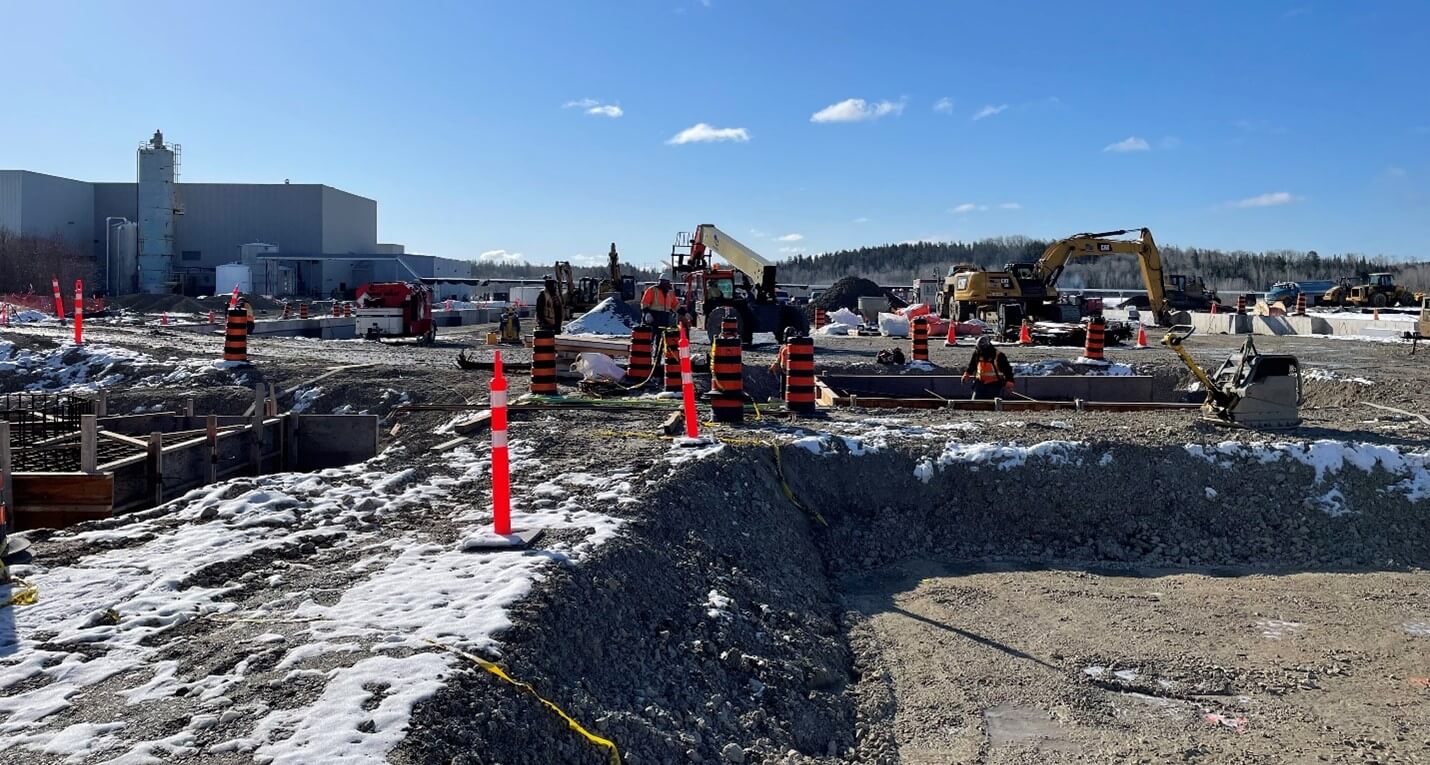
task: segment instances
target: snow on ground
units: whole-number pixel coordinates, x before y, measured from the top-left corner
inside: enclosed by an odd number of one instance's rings
[[[606,298],[589,311],[567,323],[563,329],[563,335],[631,336],[633,324],[632,319],[623,311],[615,298]]]
[[[1030,458],[1040,458],[1051,464],[1066,464],[1080,461],[1087,444],[1072,441],[1052,440],[1026,446],[1016,444],[983,442],[971,443],[956,441],[948,442],[939,456],[922,460],[915,466],[914,475],[925,483],[933,477],[935,469],[940,471],[955,463],[966,463],[976,470],[983,466],[1006,470],[1025,465]]]
[[[124,384],[134,387],[148,387],[197,383],[219,369],[219,362],[201,359],[172,357],[160,360],[139,351],[97,343],[87,343],[77,346],[70,341],[45,351],[15,350],[13,343],[0,341],[0,377],[17,376],[30,380],[25,387],[32,391],[94,390]]]
[[[1303,378],[1312,380],[1346,382],[1368,386],[1374,384],[1374,381],[1363,377],[1358,377],[1346,376],[1334,370],[1315,368],[1309,368],[1302,372]]]
[[[1188,444],[1184,447],[1188,453],[1230,470],[1240,461],[1255,461],[1266,464],[1290,460],[1311,467],[1315,472],[1315,481],[1318,485],[1348,469],[1353,468],[1368,473],[1378,468],[1397,480],[1383,487],[1382,491],[1400,491],[1412,502],[1430,499],[1430,451],[1411,451],[1380,444],[1348,442],[1324,439],[1311,442],[1250,442],[1225,441],[1215,445]],[[1342,495],[1334,488],[1316,501],[1317,506],[1335,515],[1349,510]]]
[[[404,737],[412,706],[435,692],[461,659],[429,648],[428,640],[495,654],[497,635],[510,625],[506,609],[529,592],[553,561],[574,562],[614,535],[620,521],[587,509],[586,495],[630,494],[632,474],[569,473],[536,485],[528,477],[549,472],[520,440],[512,441],[515,525],[588,530],[586,537],[530,552],[471,553],[422,531],[388,534],[361,519],[403,516],[448,506],[460,536],[489,526],[487,509],[457,499],[452,491],[481,478],[490,468],[488,447],[463,447],[439,456],[431,478],[419,479],[413,470],[393,470],[386,455],[346,468],[238,479],[195,490],[169,504],[170,513],[113,529],[60,533],[55,539],[130,541],[133,545],[91,554],[62,566],[17,566],[14,573],[40,588],[37,604],[13,610],[14,634],[0,635],[0,751],[22,749],[84,758],[99,753],[115,762],[148,762],[198,756],[197,734],[221,720],[253,719],[251,732],[205,751],[251,752],[258,763],[379,762]],[[276,710],[260,703],[235,704],[247,680],[248,660],[214,675],[159,659],[169,633],[197,619],[250,620],[287,625],[288,635],[267,631],[252,640],[285,652],[278,666],[290,677],[319,677],[326,683],[311,703]],[[152,741],[123,721],[58,725],[49,721],[83,697],[108,692],[123,672],[125,705],[160,703],[180,697],[195,711],[183,729]],[[359,579],[334,598],[317,599],[305,588],[285,592],[280,585],[299,565],[265,571],[250,561],[292,557],[307,544],[361,557],[349,570]],[[253,611],[240,614],[236,596],[260,581],[274,594]],[[337,668],[309,669],[310,663],[337,655]],[[388,688],[376,699],[371,687]]]
[[[1033,362],[1013,364],[1014,374],[1019,377],[1034,377],[1060,375],[1122,376],[1131,376],[1136,374],[1135,368],[1128,364],[1116,362],[1100,362],[1079,357],[1071,361],[1063,359],[1049,359]]]

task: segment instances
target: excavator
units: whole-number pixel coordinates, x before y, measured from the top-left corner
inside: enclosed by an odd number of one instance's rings
[[[578,280],[574,278],[570,261],[555,261],[554,274],[558,284],[564,290],[564,304],[569,312],[578,313],[587,311],[606,298],[615,297],[619,300],[632,300],[635,296],[635,281],[633,276],[622,275],[616,245],[612,241],[608,255],[608,275],[604,278],[582,277]]]
[[[671,263],[676,282],[683,280],[684,291],[681,304],[695,327],[704,327],[711,342],[718,335],[723,319],[730,315],[737,320],[743,345],[752,344],[754,333],[773,333],[777,341],[782,343],[789,337],[808,333],[808,322],[802,310],[779,302],[776,280],[777,266],[713,225],[701,223],[693,233],[681,233],[672,247]],[[730,266],[717,266],[710,257],[717,254]]]
[[[1056,283],[1070,258],[1110,255],[1134,255],[1138,257],[1144,283],[1147,289],[1147,306],[1162,324],[1170,324],[1170,312],[1175,308],[1204,308],[1217,299],[1199,280],[1181,275],[1164,276],[1160,252],[1148,228],[1077,234],[1050,244],[1037,262],[1008,264],[1005,271],[958,270],[948,277],[939,299],[941,317],[960,320],[995,311],[999,305],[1018,304],[1021,316],[1057,321],[1076,320],[1077,316],[1067,316],[1067,312],[1077,313],[1076,306],[1060,302]],[[1139,239],[1113,239],[1130,233],[1139,233]]]
[[[1256,350],[1252,335],[1248,335],[1240,351],[1231,355],[1214,372],[1208,373],[1190,356],[1183,343],[1195,331],[1191,325],[1178,325],[1170,328],[1160,343],[1174,350],[1200,383],[1207,395],[1202,407],[1203,417],[1215,423],[1243,427],[1268,428],[1291,428],[1300,424],[1299,407],[1303,400],[1302,377],[1297,357],[1286,354],[1263,354]]]

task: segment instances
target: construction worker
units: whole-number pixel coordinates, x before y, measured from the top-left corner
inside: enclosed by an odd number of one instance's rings
[[[247,298],[243,298],[240,304],[242,309],[246,312],[247,318],[247,333],[253,333],[255,326],[255,316],[252,304]]]
[[[539,329],[549,330],[560,333],[564,318],[564,310],[563,299],[559,292],[557,282],[554,276],[548,275],[543,277],[544,289],[538,296],[536,302],[536,316]]]
[[[662,273],[657,285],[646,288],[640,302],[643,321],[647,324],[658,327],[673,327],[679,302],[671,283],[670,275]]]
[[[994,346],[991,337],[985,335],[980,337],[962,378],[965,383],[973,379],[973,399],[991,399],[1000,397],[1003,390],[1012,391],[1014,384],[1013,370],[1005,354]]]

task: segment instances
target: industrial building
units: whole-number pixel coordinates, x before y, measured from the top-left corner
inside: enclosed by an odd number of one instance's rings
[[[422,277],[471,277],[471,262],[407,253],[402,245],[377,242],[377,201],[321,184],[177,183],[182,151],[157,132],[138,149],[136,182],[85,182],[23,170],[0,170],[0,227],[25,235],[56,238],[95,256],[98,278],[110,294],[183,292],[192,296],[230,290],[236,278],[244,290],[266,294],[323,297],[350,292],[361,283]]]

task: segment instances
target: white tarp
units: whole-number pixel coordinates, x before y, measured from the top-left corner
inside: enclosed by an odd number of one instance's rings
[[[583,352],[578,354],[576,360],[572,365],[572,369],[582,375],[583,380],[589,381],[602,379],[619,382],[624,379],[625,370],[610,357],[601,353],[591,352]]]
[[[908,337],[910,332],[910,320],[904,317],[896,314],[880,312],[878,316],[878,324],[881,335],[892,337]]]

